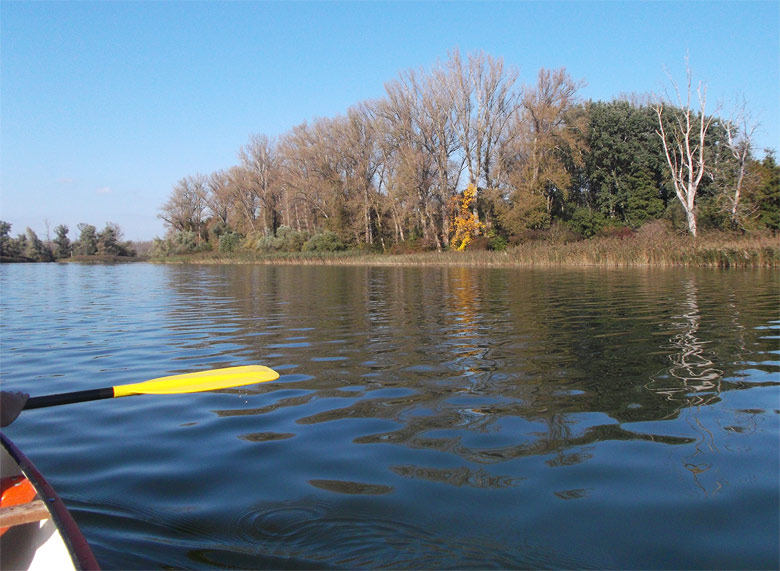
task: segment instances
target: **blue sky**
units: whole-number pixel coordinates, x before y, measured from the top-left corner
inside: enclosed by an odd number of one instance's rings
[[[30,226],[42,237],[60,223],[68,224],[74,239],[79,221],[102,227],[108,221],[119,223],[128,239],[141,240],[165,234],[157,212],[180,177],[232,167],[239,149],[254,132],[277,136],[307,119],[339,115],[356,102],[383,97],[384,84],[409,68],[428,68],[457,46],[463,54],[480,49],[519,68],[522,83],[532,83],[540,67],[565,67],[574,78],[588,81],[580,93],[583,99],[609,100],[625,92],[661,92],[668,86],[665,65],[676,79],[684,80],[686,52],[695,78],[707,82],[710,102],[723,101],[725,117],[735,97],[743,97],[762,128],[756,137],[757,148],[780,148],[780,1],[682,2],[521,2],[18,2],[3,0],[0,8],[0,218],[12,223],[14,236]]]

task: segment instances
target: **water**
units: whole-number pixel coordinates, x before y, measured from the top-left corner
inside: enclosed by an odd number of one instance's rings
[[[779,522],[780,326],[777,271],[554,270],[438,268],[343,268],[239,266],[193,267],[134,264],[113,266],[7,265],[0,267],[2,388],[44,394],[137,382],[168,374],[255,363],[271,366],[282,375],[276,382],[219,392],[174,396],[143,396],[27,411],[6,430],[60,491],[104,568],[778,568]]]

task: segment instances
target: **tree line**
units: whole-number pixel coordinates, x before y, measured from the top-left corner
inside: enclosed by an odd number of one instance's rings
[[[682,88],[670,77],[676,98],[626,96],[607,102],[582,100],[578,94],[585,82],[572,78],[565,69],[539,70],[535,83],[521,86],[517,69],[481,51],[462,57],[457,50],[428,70],[407,70],[386,84],[382,99],[357,103],[341,116],[308,120],[275,139],[256,133],[238,150],[238,163],[227,169],[182,177],[159,212],[169,232],[154,245],[158,254],[217,249],[285,250],[359,248],[385,251],[407,247],[440,249],[476,245],[497,248],[560,229],[585,238],[617,229],[632,229],[661,218],[695,236],[699,229],[780,230],[780,168],[769,150],[761,160],[754,155],[753,136],[757,127],[744,107],[727,119],[706,111],[706,86],[692,83],[690,68]]]
[[[83,223],[78,224],[79,236],[75,242],[68,237],[69,231],[68,225],[59,225],[54,229],[55,239],[42,241],[30,227],[26,228],[26,232],[14,238],[10,236],[12,224],[0,220],[0,257],[4,261],[22,261],[49,262],[81,256],[135,257],[136,253],[129,242],[122,241],[123,233],[119,225],[109,222],[99,233],[94,225]]]

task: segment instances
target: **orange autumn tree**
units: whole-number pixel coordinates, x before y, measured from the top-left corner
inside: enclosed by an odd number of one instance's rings
[[[452,242],[458,251],[464,250],[471,241],[473,237],[477,236],[484,227],[484,224],[480,222],[476,212],[472,209],[476,199],[477,190],[474,184],[469,184],[460,196],[453,197],[453,208],[455,215],[453,222],[454,232]]]

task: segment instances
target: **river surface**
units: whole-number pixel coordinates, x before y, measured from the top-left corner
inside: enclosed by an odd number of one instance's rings
[[[779,566],[780,280],[776,271],[434,268],[23,264],[0,266],[1,387],[38,395],[124,384],[177,373],[248,364],[266,364],[282,374],[275,382],[216,392],[171,396],[141,396],[26,411],[6,431],[58,488],[104,569],[223,568],[774,568]]]

